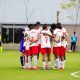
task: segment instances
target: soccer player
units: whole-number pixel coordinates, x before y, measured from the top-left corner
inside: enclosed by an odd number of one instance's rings
[[[33,69],[35,70],[39,69],[37,67],[37,61],[38,49],[38,42],[37,42],[39,39],[39,35],[38,37],[39,33],[38,30],[34,28],[35,29],[31,29],[31,31],[29,33],[29,39],[33,41],[30,46],[30,55],[34,56],[34,65]],[[36,25],[35,24],[35,26],[36,26]]]
[[[50,30],[53,36],[54,35],[54,38],[51,38],[52,43],[53,42],[53,49],[56,43],[56,38],[55,37],[57,36],[53,34],[55,29],[56,29],[56,24],[54,23],[51,25],[51,29]],[[56,58],[54,54],[54,65],[52,66],[53,68],[56,67]],[[54,41],[54,42],[53,41]]]
[[[20,43],[20,58],[21,66],[23,67],[25,63],[24,64],[25,60],[24,56],[25,58],[24,54],[25,50],[24,43],[24,34],[23,33],[24,29],[22,32],[22,37]]]
[[[74,33],[71,37],[71,43],[70,52],[74,52],[76,47],[77,40],[77,36],[75,31]]]
[[[40,22],[36,22],[35,30],[36,28],[40,34],[42,30],[42,28],[40,25]],[[38,43],[38,53],[37,57],[39,60],[39,54],[41,51],[41,40],[39,38]],[[41,34],[37,35],[40,36],[41,36]]]
[[[48,59],[48,69],[50,69],[50,64],[51,62],[50,61],[51,61],[50,53],[51,54],[51,44],[50,44],[50,37],[47,35],[48,34],[51,35],[51,32],[49,31],[48,26],[46,24],[43,26],[43,30],[41,31],[41,54],[42,54],[42,64],[43,64],[43,69],[45,69],[46,68],[46,55],[47,55],[47,59]],[[46,33],[47,33],[47,34]]]
[[[63,33],[63,39],[61,43],[61,67],[59,68],[64,69],[65,65],[65,62],[66,58],[65,60],[66,55],[65,52],[66,54],[67,42],[67,37],[68,35],[65,28],[64,27],[61,29]]]
[[[61,42],[63,34],[61,30],[63,28],[61,26],[57,24],[57,28],[55,29],[53,33],[55,35],[54,42],[55,40],[55,45],[53,47],[53,53],[55,57],[55,64],[53,70],[54,68],[59,69],[60,67],[60,58],[59,60],[60,56],[59,57],[61,50]]]
[[[28,67],[28,56],[30,53],[30,48],[29,50],[30,44],[30,43],[28,39],[28,35],[30,30],[29,27],[33,25],[29,24],[27,28],[25,28],[24,37],[24,41],[25,53],[25,57],[26,57],[25,61],[25,65],[22,67],[25,69],[29,68]]]

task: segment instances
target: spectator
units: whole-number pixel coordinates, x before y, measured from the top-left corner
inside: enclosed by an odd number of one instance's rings
[[[74,52],[75,51],[77,39],[76,32],[74,32],[74,33],[71,37],[71,43],[70,52]]]

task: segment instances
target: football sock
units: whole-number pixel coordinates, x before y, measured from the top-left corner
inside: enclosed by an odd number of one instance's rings
[[[34,55],[34,68],[37,68],[37,55]]]
[[[54,67],[56,67],[56,59],[54,59]]]
[[[27,61],[25,65],[26,65],[27,68],[28,66],[28,62]]]
[[[45,68],[45,62],[42,62],[43,68],[44,70]]]
[[[31,56],[28,56],[28,67],[32,67],[32,63]]]
[[[23,57],[24,56],[20,56],[21,67],[22,66],[24,66]]]
[[[64,61],[61,61],[61,66],[64,70]]]
[[[60,65],[59,58],[56,59],[57,68],[60,68]]]
[[[48,62],[48,69],[50,69],[50,66],[51,62],[49,60]]]

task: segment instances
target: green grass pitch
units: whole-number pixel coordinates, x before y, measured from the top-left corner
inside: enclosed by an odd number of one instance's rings
[[[73,53],[67,53],[67,58],[65,70],[52,70],[54,69],[48,70],[42,70],[42,69],[34,71],[35,70],[24,70],[20,68],[19,55],[19,51],[5,51],[2,53],[0,53],[0,80],[80,80],[80,78],[74,77],[70,75],[72,72],[80,71],[80,54],[79,52]],[[40,54],[40,60],[39,58],[38,65],[40,66],[42,65],[41,58],[42,58]],[[53,55],[51,55],[52,59],[51,63],[51,67],[53,64]],[[80,73],[76,74],[76,75],[80,76]]]

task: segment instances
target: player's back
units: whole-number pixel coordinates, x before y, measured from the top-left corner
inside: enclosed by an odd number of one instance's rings
[[[42,33],[41,36],[41,48],[51,48],[50,39],[50,37],[49,36],[44,34],[45,33],[50,34],[51,36],[51,32],[49,30],[45,31],[47,30],[44,30],[40,32]]]
[[[58,47],[56,46],[61,46],[61,39],[63,35],[62,31],[59,29],[57,28],[55,29],[53,34],[55,34],[55,40],[60,42],[55,42],[55,46]]]
[[[29,38],[33,40],[35,40],[38,36],[38,31],[34,29],[32,29],[29,33]],[[34,43],[32,43],[31,46],[37,46],[39,44],[36,42]]]

